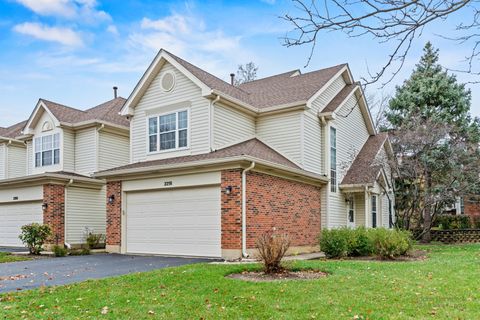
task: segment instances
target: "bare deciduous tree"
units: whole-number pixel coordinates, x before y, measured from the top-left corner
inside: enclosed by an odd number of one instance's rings
[[[389,127],[389,123],[386,116],[386,112],[389,106],[389,102],[391,98],[391,95],[381,92],[379,95],[375,94],[371,94],[367,96],[367,102],[373,119],[374,125],[379,132]]]
[[[256,66],[254,62],[250,62],[244,65],[239,65],[237,71],[235,81],[235,85],[237,85],[255,80],[257,77],[258,66]]]
[[[368,78],[361,79],[366,85],[376,82],[381,78],[387,76],[381,85],[389,83],[398,73],[402,68],[414,40],[421,35],[425,27],[436,21],[444,21],[454,13],[460,10],[466,11],[470,9],[469,21],[462,22],[453,28],[459,35],[449,39],[462,43],[469,43],[473,47],[467,59],[465,68],[457,71],[480,75],[480,71],[475,70],[474,64],[480,57],[480,10],[478,1],[474,0],[353,0],[336,0],[326,1],[304,0],[292,0],[299,11],[298,15],[287,14],[282,17],[293,25],[293,30],[284,37],[284,45],[288,47],[292,46],[311,45],[311,51],[307,61],[307,66],[311,59],[320,34],[325,32],[338,31],[343,32],[350,37],[370,36],[382,43],[393,43],[393,48],[383,66],[377,71],[369,74]],[[386,76],[386,72],[391,70],[390,74]]]

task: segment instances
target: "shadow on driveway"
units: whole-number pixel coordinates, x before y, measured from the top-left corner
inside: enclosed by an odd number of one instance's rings
[[[213,260],[198,258],[166,257],[154,256],[138,256],[114,254],[95,254],[86,256],[75,256],[60,258],[54,258],[33,260],[0,264],[0,293],[37,288],[41,286],[54,286],[67,284],[84,281],[90,279],[97,279],[164,268],[204,262],[210,262]]]

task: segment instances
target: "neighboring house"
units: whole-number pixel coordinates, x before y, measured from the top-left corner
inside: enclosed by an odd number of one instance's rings
[[[321,229],[345,226],[389,226],[393,220],[393,204],[388,199],[391,192],[386,158],[392,154],[387,135],[377,135],[361,88],[352,78],[348,65],[341,65],[303,74],[296,70],[235,86],[227,83],[162,49],[147,70],[124,105],[121,114],[130,118],[131,164],[100,172],[94,176],[107,179],[107,249],[112,252],[201,256],[236,258],[254,251],[256,238],[264,232],[271,230],[289,233],[293,252],[318,250],[318,237]]]
[[[96,107],[83,111],[45,100],[40,99],[28,120],[9,128],[0,128],[0,221],[0,246],[17,246],[22,244],[18,238],[21,226],[33,222],[44,223],[50,225],[54,233],[50,242],[61,244],[65,242],[73,245],[84,244],[86,227],[93,232],[106,234],[106,192],[105,182],[91,177],[94,172],[129,163],[129,121],[118,114],[125,102],[124,98],[116,98]]]

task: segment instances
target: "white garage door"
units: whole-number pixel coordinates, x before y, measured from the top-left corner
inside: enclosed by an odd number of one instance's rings
[[[126,206],[126,252],[133,253],[218,257],[221,257],[221,239],[220,188],[211,186],[197,188],[156,191],[146,191],[131,193],[127,193]]]
[[[24,246],[18,237],[19,236],[23,225],[35,222],[38,223],[43,223],[42,201],[37,201],[35,202],[30,202],[10,204],[0,204],[0,246]]]

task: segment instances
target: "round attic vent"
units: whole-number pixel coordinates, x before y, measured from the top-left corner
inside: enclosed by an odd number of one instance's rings
[[[175,84],[175,77],[173,73],[169,72],[168,72],[164,74],[161,79],[161,86],[162,90],[166,92],[170,91],[174,88]]]

